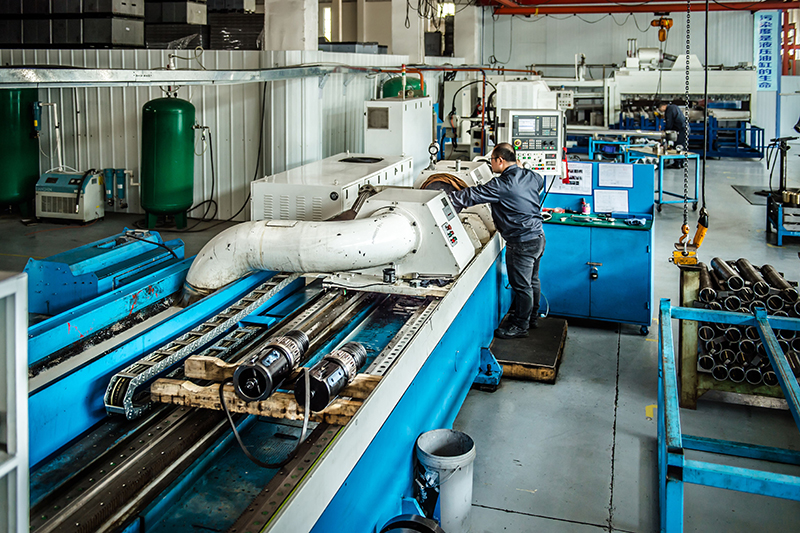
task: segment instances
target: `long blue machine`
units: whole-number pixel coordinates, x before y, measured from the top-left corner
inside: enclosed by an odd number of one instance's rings
[[[413,446],[419,433],[452,425],[473,381],[500,379],[487,348],[495,328],[510,304],[502,261],[503,243],[493,229],[479,236],[464,223],[479,224],[479,213],[455,213],[445,195],[438,191],[388,189],[364,200],[355,220],[336,222],[250,222],[235,227],[211,241],[193,261],[188,274],[162,271],[162,277],[186,278],[183,303],[165,299],[157,312],[120,334],[58,362],[31,379],[31,440],[32,446],[31,531],[53,531],[79,524],[82,531],[169,532],[194,531],[194,524],[218,531],[337,531],[346,515],[349,530],[373,532],[395,516],[411,510],[422,514],[414,497]],[[296,246],[306,267],[334,273],[321,278],[293,273],[281,248]],[[306,257],[313,235],[328,244]],[[252,464],[237,442],[238,438],[265,467]],[[317,396],[307,413],[303,406],[304,389]],[[256,236],[264,246],[250,247],[240,240]],[[359,238],[364,234],[374,239],[367,248]],[[298,388],[308,373],[310,389]],[[325,255],[339,245],[338,255]],[[352,268],[322,268],[345,264]]]

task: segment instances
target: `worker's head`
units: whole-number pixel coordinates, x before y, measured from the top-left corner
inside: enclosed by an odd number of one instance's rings
[[[668,106],[668,102],[664,101],[657,100],[655,103],[654,107],[662,114],[664,114],[665,113]]]
[[[512,145],[508,143],[499,143],[494,149],[491,156],[491,166],[494,173],[501,173],[511,165],[515,165],[517,160],[515,151]]]

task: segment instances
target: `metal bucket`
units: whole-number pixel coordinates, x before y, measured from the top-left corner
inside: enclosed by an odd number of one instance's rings
[[[416,444],[416,456],[422,468],[422,483],[431,488],[438,488],[440,509],[440,522],[443,529],[448,532],[470,533],[471,529],[470,517],[473,481],[473,464],[476,454],[474,441],[464,433],[449,429],[437,429],[419,435]]]

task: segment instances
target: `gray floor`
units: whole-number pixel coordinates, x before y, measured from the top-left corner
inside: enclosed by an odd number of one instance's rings
[[[518,532],[586,532],[599,531],[656,532],[659,527],[656,458],[656,421],[646,417],[646,408],[656,403],[657,381],[657,333],[655,322],[647,339],[633,326],[571,324],[558,382],[552,385],[506,380],[494,394],[471,391],[454,425],[476,440],[473,503],[473,533]],[[756,264],[771,263],[792,279],[800,279],[800,239],[788,239],[781,248],[766,242],[764,207],[752,206],[730,187],[735,184],[768,186],[768,175],[761,161],[709,161],[706,200],[711,214],[711,228],[698,256],[707,263],[716,255],[728,259],[746,257]],[[796,532],[800,530],[800,503],[686,484],[685,530],[709,532]],[[697,411],[681,411],[684,433],[800,450],[800,434],[789,412],[701,400]],[[656,217],[655,298],[669,298],[678,303],[678,269],[667,261],[682,225],[682,205],[666,205]],[[673,170],[665,177],[665,190],[682,191],[682,173]],[[800,476],[800,467],[770,466],[770,470]],[[726,464],[750,466],[761,463],[725,459]],[[689,222],[693,234],[697,215],[689,209]],[[709,460],[710,456],[697,453],[688,457]]]
[[[656,403],[656,324],[647,338],[639,335],[639,327],[602,324],[571,326],[558,384],[549,385],[506,380],[495,394],[471,391],[454,427],[471,435],[477,443],[473,500],[473,533],[518,532],[583,532],[602,531],[649,532],[658,531],[656,460],[656,421],[646,418],[646,408]],[[709,161],[707,198],[712,225],[699,257],[706,262],[717,255],[728,258],[746,257],[756,264],[771,263],[794,279],[800,279],[800,239],[787,239],[782,249],[765,241],[764,208],[748,204],[730,185],[768,185],[768,174],[761,161]],[[760,532],[800,531],[800,504],[708,488],[686,486],[686,531]],[[681,413],[685,433],[800,450],[800,435],[788,412],[702,401],[697,411]],[[0,217],[0,270],[21,271],[29,257],[45,257],[114,234],[142,218],[135,215],[112,215],[86,228],[48,224],[24,227],[15,216]],[[667,261],[680,230],[682,207],[670,205],[656,216],[655,297],[678,299],[678,270]],[[183,238],[187,256],[195,254],[210,237],[225,228],[225,224],[203,233],[164,233],[165,238]],[[664,189],[680,191],[682,174],[669,170]],[[800,476],[800,467],[775,470]],[[690,226],[695,227],[696,214],[689,210]],[[791,186],[799,186],[792,174]]]

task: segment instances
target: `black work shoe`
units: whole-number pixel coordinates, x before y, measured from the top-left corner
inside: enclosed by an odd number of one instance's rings
[[[539,327],[538,318],[539,317],[535,317],[531,319],[529,323],[529,329],[536,329]]]
[[[495,337],[502,339],[506,339],[523,338],[528,336],[528,330],[515,325],[509,325],[511,326],[498,328],[495,332]]]

